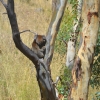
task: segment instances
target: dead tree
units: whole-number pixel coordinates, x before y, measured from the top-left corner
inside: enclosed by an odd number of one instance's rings
[[[4,0],[0,0],[3,5],[5,8],[7,12],[7,13],[10,23],[12,31],[12,35],[13,39],[14,42],[16,47],[28,58],[32,61],[35,66],[37,73],[37,80],[39,85],[41,96],[41,100],[57,100],[55,89],[55,85],[54,87],[53,82],[51,76],[50,66],[53,55],[55,39],[58,32],[59,28],[62,18],[64,11],[67,1],[68,0],[52,0],[52,8],[53,12],[50,25],[49,26],[46,38],[47,38],[46,50],[46,54],[42,62],[40,60],[38,56],[28,47],[23,43],[20,36],[20,32],[18,26],[16,15],[14,8],[14,0],[7,0],[7,3],[4,2]]]

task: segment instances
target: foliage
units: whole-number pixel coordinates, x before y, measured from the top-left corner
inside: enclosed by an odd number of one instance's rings
[[[57,88],[61,96],[62,94],[64,96],[64,100],[67,100],[67,98],[70,92],[69,90],[70,90],[71,77],[71,73],[69,69],[67,69],[64,65],[61,71],[61,74],[60,79],[61,77],[61,81],[58,85]]]
[[[95,53],[94,57],[95,55],[94,59],[92,71],[92,76],[91,77],[90,84],[92,87],[92,88],[96,87],[98,90],[100,86],[100,27],[99,29],[99,33],[96,47],[95,52]],[[95,93],[95,98],[98,100],[100,100],[100,90],[99,92]],[[95,100],[94,97],[93,100]]]
[[[66,52],[66,43],[65,45],[63,41],[66,41],[67,42],[69,38],[70,34],[69,34],[72,30],[72,26],[74,18],[75,17],[74,14],[67,9],[65,11],[64,17],[63,17],[60,29],[56,39],[55,48],[56,51],[61,54],[65,54]]]
[[[92,100],[100,100],[100,91],[95,93],[95,97],[92,98]]]
[[[94,62],[93,63],[92,74],[90,82],[90,84],[94,89],[95,85],[98,89],[100,85],[100,34],[98,37],[97,44],[95,52]]]
[[[65,11],[62,21],[61,26],[59,31],[59,35],[58,33],[55,45],[55,48],[56,52],[57,52],[62,55],[64,55],[66,52],[67,48],[66,43],[64,46],[64,41],[65,41],[67,42],[70,36],[70,34],[73,30],[72,31],[73,25],[73,23],[76,18],[77,13],[76,9],[77,11],[76,6],[77,8],[77,1],[75,0],[69,0],[70,5],[69,3],[69,5],[73,8],[69,9],[67,8]],[[57,88],[60,94],[64,96],[64,100],[67,100],[67,98],[70,92],[71,77],[71,71],[69,69],[68,70],[66,66],[63,66],[63,69],[61,71],[61,77],[60,75],[61,79],[61,83],[58,84]]]
[[[73,11],[76,16],[77,14],[77,7],[78,1],[76,0],[68,0],[68,1],[72,6],[72,11]]]
[[[70,36],[71,31],[72,33],[73,23],[77,16],[77,0],[68,0],[69,4],[70,7],[67,7],[64,13],[64,14],[61,24],[59,32],[57,36],[55,45],[55,49],[58,53],[62,54],[62,55],[66,53],[66,47],[67,47],[65,43],[64,45],[65,40],[67,44],[67,42]]]
[[[94,95],[96,95],[97,100],[100,100],[100,92],[98,92]]]

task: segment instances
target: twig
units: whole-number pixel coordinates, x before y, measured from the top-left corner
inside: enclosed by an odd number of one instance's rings
[[[29,30],[25,30],[19,33],[30,32],[34,34],[36,35],[38,34],[34,32]]]
[[[6,11],[5,13],[1,13],[3,14],[7,14]]]
[[[66,46],[67,48],[67,43],[63,38],[62,36],[61,38],[62,40]]]
[[[67,42],[64,40],[62,40],[65,44],[67,47]]]
[[[56,79],[56,81],[52,83],[56,86],[57,85],[59,80],[60,80],[60,79],[59,75]]]
[[[70,62],[74,60],[75,60],[75,56],[74,59],[70,60]]]

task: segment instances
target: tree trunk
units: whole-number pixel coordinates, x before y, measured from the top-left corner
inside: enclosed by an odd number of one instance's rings
[[[71,92],[69,100],[86,100],[88,99],[88,95],[89,81],[91,74],[91,69],[93,64],[93,60],[95,48],[98,34],[99,22],[100,3],[100,0],[83,0],[82,17],[83,24],[82,29],[81,36],[82,34],[82,41],[81,39],[82,43],[80,49],[79,49],[77,57],[75,61],[74,66],[72,70],[72,81],[73,79],[72,85]]]
[[[73,28],[73,32],[71,32],[69,40],[67,44],[67,49],[66,62],[66,66],[71,70],[72,70],[75,60],[76,46],[77,39],[79,32],[80,23],[81,19],[82,9],[83,0],[78,0],[77,11],[77,17],[74,21]],[[76,21],[76,19],[77,19],[77,20]]]

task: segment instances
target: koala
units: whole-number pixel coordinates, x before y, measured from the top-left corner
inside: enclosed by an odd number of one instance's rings
[[[47,41],[45,36],[43,35],[36,35],[35,34],[34,39],[32,43],[32,52],[33,50],[35,54],[40,58],[44,58],[46,51],[46,47],[45,46]]]

